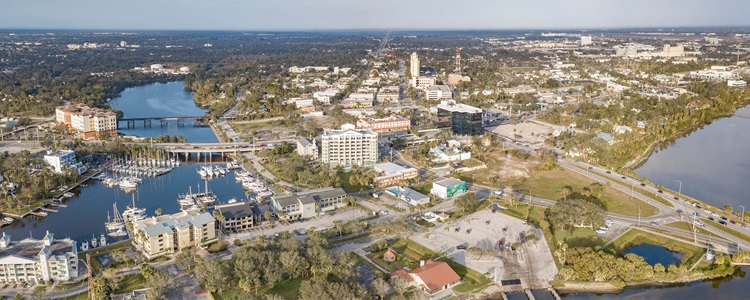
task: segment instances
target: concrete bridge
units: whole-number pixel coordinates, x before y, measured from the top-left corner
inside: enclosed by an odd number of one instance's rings
[[[255,143],[249,142],[225,143],[155,143],[151,145],[155,148],[160,148],[171,153],[178,153],[182,154],[189,153],[225,153],[254,152],[268,148],[272,148],[285,141],[288,142],[294,142],[294,139],[283,139],[267,141],[256,141]],[[138,144],[148,144],[147,142],[137,143]]]
[[[125,122],[127,128],[134,128],[137,121],[143,121],[143,128],[150,128],[152,125],[152,121],[159,121],[161,127],[168,126],[170,121],[175,123],[180,127],[185,126],[185,121],[188,120],[193,121],[193,126],[200,127],[208,126],[207,121],[211,117],[207,115],[202,116],[195,116],[173,117],[153,117],[131,118],[125,118],[117,119],[118,128],[120,128],[120,122]]]

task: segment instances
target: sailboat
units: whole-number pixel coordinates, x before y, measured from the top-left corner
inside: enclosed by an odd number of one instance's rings
[[[145,212],[146,210],[141,208],[137,208],[135,205],[135,195],[133,195],[133,199],[132,206],[127,206],[125,210],[123,211],[122,216],[123,220],[126,221],[133,222],[137,221],[142,220],[145,218]]]
[[[113,202],[113,213],[114,211],[113,221],[109,221],[105,224],[107,231],[116,231],[124,228],[125,227],[125,223],[123,218],[120,214],[118,210],[115,202],[114,204]],[[109,219],[109,214],[108,216],[108,221]]]
[[[209,190],[208,185],[208,181],[204,179],[206,188],[205,192],[196,194],[194,195],[194,199],[195,199],[200,203],[208,205],[215,203],[217,199],[217,196]]]

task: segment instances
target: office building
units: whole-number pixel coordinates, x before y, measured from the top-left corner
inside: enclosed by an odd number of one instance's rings
[[[376,132],[383,132],[404,131],[408,130],[411,126],[411,121],[409,117],[404,117],[393,115],[389,117],[385,118],[362,118],[357,121],[357,128],[370,129]]]
[[[410,80],[410,84],[414,87],[420,90],[422,90],[432,85],[436,85],[436,80],[434,77],[424,76],[420,76],[418,77],[414,77]]]
[[[580,46],[585,46],[590,45],[593,43],[592,38],[591,36],[581,36],[580,41]]]
[[[53,151],[51,150],[43,157],[45,162],[57,173],[62,173],[68,170],[73,170],[79,174],[80,174],[86,171],[86,167],[79,163],[77,161],[75,152],[71,150],[57,150]]]
[[[418,176],[418,170],[414,168],[409,167],[405,167],[391,162],[377,164],[373,167],[375,171],[378,172],[378,176],[374,178],[374,182],[380,187],[393,185],[399,183],[404,180],[415,178]]]
[[[219,221],[218,224],[220,229],[226,233],[235,232],[240,232],[248,230],[255,226],[260,225],[262,214],[257,204],[249,201],[245,201],[243,202],[239,202],[217,205],[214,206],[214,210],[221,214],[224,218],[223,222]]]
[[[297,148],[296,149],[298,155],[308,157],[314,160],[318,158],[319,151],[315,139],[309,139],[304,137],[297,140],[296,143]]]
[[[447,101],[442,101],[437,107],[437,112],[438,118],[437,123],[438,127],[451,127],[453,134],[466,135],[477,135],[482,134],[483,130],[482,121],[482,109],[463,104],[459,104],[452,100]]]
[[[411,53],[410,64],[410,76],[413,78],[419,77],[420,73],[420,63],[419,58],[416,52]]]
[[[427,100],[448,100],[454,98],[451,89],[446,85],[429,85],[425,90],[425,95]]]
[[[84,105],[68,105],[56,108],[56,121],[67,126],[68,131],[75,131],[79,133],[81,138],[85,139],[98,138],[104,136],[117,137],[117,121],[116,114],[111,111],[107,111],[96,108],[90,108]]]
[[[431,193],[439,198],[446,199],[462,194],[466,191],[466,183],[460,180],[453,178],[449,178],[439,181],[433,182],[433,186],[431,190]]]
[[[194,246],[201,248],[219,239],[216,232],[216,220],[210,213],[194,211],[183,211],[176,214],[154,217],[137,222],[134,226],[134,237],[132,241],[133,246],[144,255],[148,260],[159,256],[173,254],[178,252],[185,247]]]
[[[343,124],[340,130],[329,129],[325,130],[321,138],[321,161],[331,167],[341,166],[347,168],[356,165],[364,167],[371,167],[377,162],[378,156],[378,135],[370,129],[356,129],[355,125],[351,124]]]
[[[278,215],[290,219],[306,219],[317,216],[320,213],[330,211],[345,206],[344,199],[348,196],[342,188],[337,188],[330,187],[306,191],[293,194],[289,194],[272,197],[272,208]]]
[[[25,282],[64,282],[78,277],[78,255],[76,242],[70,239],[54,239],[54,235],[48,231],[42,240],[29,238],[16,242],[10,241],[10,236],[3,233],[0,239],[0,283]]]

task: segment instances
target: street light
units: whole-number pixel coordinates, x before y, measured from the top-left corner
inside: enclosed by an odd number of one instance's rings
[[[742,208],[741,217],[741,221],[745,222],[744,221],[744,208],[745,210],[744,206],[739,206]]]
[[[678,195],[681,196],[681,192],[682,182],[680,180],[676,180],[678,183],[679,181],[679,186]]]

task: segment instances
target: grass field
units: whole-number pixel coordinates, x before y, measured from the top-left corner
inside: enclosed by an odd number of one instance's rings
[[[296,279],[291,279],[283,281],[273,287],[265,292],[267,294],[272,294],[280,296],[284,299],[299,299],[299,290],[303,279],[298,278]]]
[[[398,252],[400,254],[404,255],[413,261],[418,262],[421,260],[429,258],[434,258],[436,255],[436,253],[428,248],[416,242],[406,239],[400,239],[392,244],[391,248]]]
[[[556,170],[541,172],[519,182],[521,188],[519,192],[535,196],[555,200],[561,199],[560,191],[566,186],[570,186],[574,192],[581,192],[583,188],[589,186],[596,181],[590,179],[584,176],[568,170],[562,169],[556,169]],[[610,187],[605,186],[601,199],[606,211],[631,216],[637,216],[639,207],[641,216],[652,216],[658,214],[658,209],[651,205],[631,197],[627,194]]]
[[[389,272],[393,272],[399,269],[397,265],[393,262],[387,262],[382,259],[384,251],[381,251],[374,253],[369,254],[368,257],[375,263]],[[374,269],[377,270],[379,269]]]
[[[130,292],[134,290],[141,289],[146,287],[146,280],[143,275],[139,273],[140,274],[135,274],[127,275],[121,278],[117,290],[113,293],[118,294],[128,292]]]
[[[673,222],[666,225],[665,226],[684,230],[692,232],[693,228],[693,225],[687,222]],[[695,226],[697,233],[708,235],[714,237],[718,237],[718,236],[708,231],[707,231],[699,226]]]
[[[674,240],[666,238],[636,229],[632,229],[614,241],[605,249],[617,254],[620,255],[631,246],[643,244],[649,244],[662,246],[670,250],[670,251],[683,253],[684,255],[681,261],[681,265],[691,266],[701,258],[704,252],[702,248]]]
[[[443,258],[439,260],[445,262],[461,277],[462,283],[454,287],[453,290],[459,293],[463,293],[472,291],[487,285],[491,282],[489,278],[472,269],[466,267],[450,259],[446,258]]]
[[[673,207],[673,204],[665,199],[664,199],[641,188],[640,183],[633,186],[634,191],[642,194],[650,198],[655,201],[659,202],[669,207]],[[630,186],[632,182],[627,182],[619,178],[607,177],[607,179],[615,182],[623,186]],[[575,165],[571,165],[574,167],[583,170],[586,170]],[[635,180],[632,177],[631,180]]]
[[[749,242],[750,242],[750,237],[746,234],[736,230],[732,229],[735,225],[722,225],[718,223],[710,221],[706,221],[705,223],[709,226],[711,226],[718,229]]]
[[[595,235],[595,231],[593,229],[583,228],[578,228],[576,229],[566,231],[562,230],[556,230],[554,233],[555,239],[559,242],[564,241],[570,247],[587,247],[594,248],[598,246],[602,246],[607,242],[600,237]]]
[[[369,189],[370,187],[357,184],[353,186],[350,182],[350,177],[355,173],[351,172],[343,172],[338,174],[339,178],[341,179],[342,187],[346,192],[358,192],[360,191]]]

